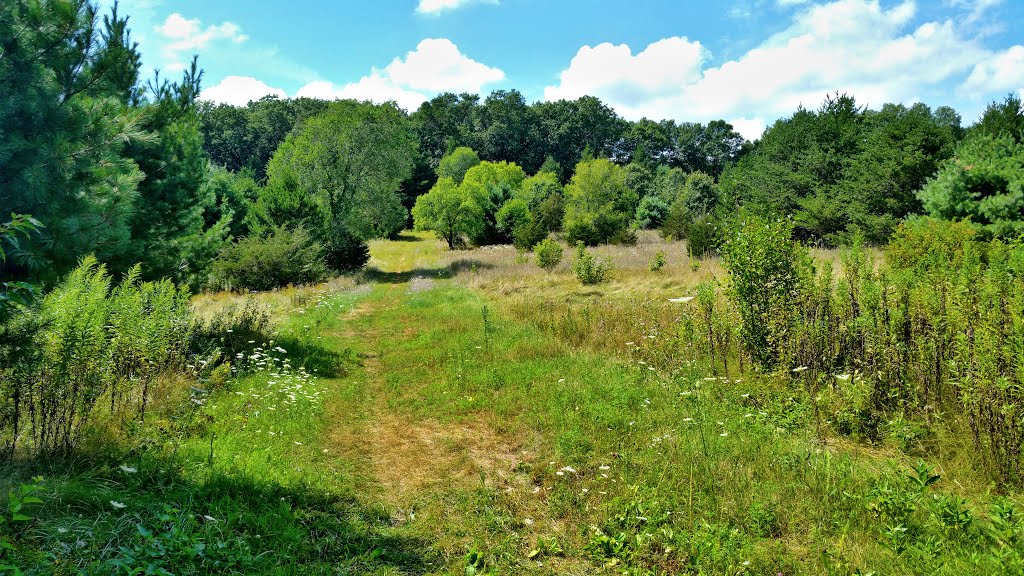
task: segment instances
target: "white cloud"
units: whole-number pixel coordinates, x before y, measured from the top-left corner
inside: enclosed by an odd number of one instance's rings
[[[348,98],[380,102],[393,100],[402,108],[413,110],[428,99],[429,94],[444,91],[467,92],[480,92],[484,85],[503,80],[505,76],[503,71],[475,61],[462,54],[456,45],[447,39],[425,39],[413,50],[407,53],[404,58],[395,58],[385,69],[372,69],[370,73],[357,81],[340,86],[324,81],[311,82],[301,88],[296,95],[327,99]]]
[[[985,14],[992,8],[1002,3],[1002,0],[948,0],[947,3],[955,7],[969,10],[964,23],[967,24],[972,24],[982,19]]]
[[[967,79],[958,89],[958,93],[975,100],[984,98],[994,93],[1016,91],[1024,93],[1024,46],[1015,45],[976,64]]]
[[[413,89],[437,92],[443,91],[462,92],[479,92],[483,85],[500,81],[506,77],[503,71],[473,60],[462,54],[454,43],[445,38],[435,39],[423,39],[414,50],[407,53],[404,60],[396,58],[384,69],[382,75],[397,84],[407,86]]]
[[[341,99],[368,100],[376,102],[395,101],[400,107],[410,111],[415,110],[420,104],[428,99],[426,94],[406,89],[391,82],[386,78],[375,75],[362,77],[359,81],[339,86],[327,81],[317,81],[306,84],[296,93],[296,97],[308,97],[328,100]]]
[[[162,50],[166,65],[181,64],[182,56],[186,53],[206,48],[213,42],[219,40],[226,40],[237,44],[245,42],[248,38],[236,23],[228,22],[216,25],[203,26],[199,19],[189,19],[178,13],[173,13],[166,18],[162,24],[156,26],[156,31],[163,41]]]
[[[417,13],[428,15],[438,15],[444,11],[454,10],[475,2],[494,4],[498,4],[498,0],[419,0],[416,10]]]
[[[912,0],[884,9],[877,0],[840,0],[828,4],[808,6],[795,15],[789,27],[741,56],[712,68],[703,67],[709,58],[698,42],[682,38],[662,39],[634,56],[627,46],[584,46],[561,74],[559,84],[545,88],[545,99],[571,98],[586,93],[600,97],[629,119],[642,116],[706,121],[717,118],[737,118],[736,125],[747,138],[760,136],[760,129],[778,117],[790,114],[799,105],[816,106],[827,93],[838,91],[854,94],[860,103],[876,106],[892,101],[913,102],[966,74],[991,54],[949,21],[912,24],[917,9]]]
[[[239,106],[244,106],[250,101],[258,100],[264,96],[273,95],[283,98],[287,96],[284,90],[272,87],[254,77],[228,76],[216,85],[202,91],[199,99]]]
[[[628,102],[646,98],[656,98],[670,95],[678,91],[679,87],[693,83],[700,78],[702,66],[708,54],[699,42],[691,42],[685,38],[668,38],[655,42],[634,56],[627,45],[600,44],[595,47],[584,46],[578,52],[567,69],[560,74],[560,85],[545,88],[545,100],[573,99],[586,95],[599,95],[613,101]]]
[[[810,0],[776,0],[776,4],[781,7],[787,7],[804,4]]]

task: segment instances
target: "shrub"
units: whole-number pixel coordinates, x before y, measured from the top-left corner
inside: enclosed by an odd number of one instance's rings
[[[802,268],[807,266],[807,251],[792,239],[792,224],[785,219],[765,220],[756,217],[744,216],[731,229],[721,249],[725,265],[731,276],[732,294],[738,307],[742,321],[742,336],[746,349],[761,367],[774,367],[786,342],[793,319],[793,305],[798,297]]]
[[[572,266],[572,270],[575,276],[585,285],[590,285],[602,282],[606,279],[611,267],[611,263],[610,259],[597,259],[586,250],[582,242],[578,242],[576,248],[576,258]]]
[[[717,251],[719,243],[719,228],[716,223],[709,218],[703,218],[688,224],[686,233],[688,254],[692,258],[696,258],[701,259],[712,255]]]
[[[313,241],[305,230],[301,228],[290,230],[279,226],[266,237],[251,236],[234,243],[223,250],[214,263],[211,273],[211,284],[218,288],[230,290],[267,290],[293,284],[307,284],[321,281],[328,275],[321,245]]]
[[[662,237],[670,239],[679,240],[686,238],[688,228],[690,221],[690,213],[686,206],[685,199],[681,198],[673,202],[668,211],[660,227],[660,233]]]
[[[533,248],[538,266],[548,271],[550,271],[560,263],[564,254],[562,246],[553,240],[549,239],[544,239]]]
[[[666,258],[664,251],[659,250],[655,255],[649,265],[649,270],[653,272],[660,272],[667,263]]]
[[[658,196],[650,195],[644,197],[640,202],[636,214],[636,226],[641,229],[649,229],[659,227],[668,215],[669,209],[668,204]]]
[[[22,356],[20,368],[6,374],[2,384],[0,434],[8,449],[13,451],[17,443],[27,444],[35,453],[71,452],[88,425],[98,416],[100,403],[109,404],[111,415],[144,417],[150,383],[161,373],[183,369],[193,326],[189,291],[166,281],[140,283],[140,269],[136,265],[113,290],[109,273],[92,257],[87,257],[69,276],[42,300],[38,312],[24,312],[39,315],[35,331],[28,346],[38,351],[29,358]],[[26,359],[31,363],[30,370],[24,369]]]

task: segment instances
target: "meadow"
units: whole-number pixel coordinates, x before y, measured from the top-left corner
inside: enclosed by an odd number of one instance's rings
[[[427,233],[406,233],[400,240],[374,241],[367,271],[328,284],[247,295],[223,293],[196,296],[191,305],[201,319],[234,318],[235,329],[250,328],[228,373],[198,385],[181,378],[160,382],[145,419],[130,426],[124,438],[95,436],[71,457],[12,462],[3,477],[13,511],[9,571],[32,573],[504,574],[918,574],[1013,573],[1022,567],[1022,526],[1016,492],[979,465],[968,439],[937,425],[916,436],[890,421],[876,437],[858,437],[825,416],[839,400],[831,390],[811,398],[800,371],[756,371],[732,352],[728,368],[711,359],[707,345],[682,339],[689,311],[699,314],[699,299],[672,302],[726,276],[717,260],[689,261],[684,245],[646,236],[634,247],[605,248],[615,265],[607,282],[583,288],[564,266],[547,273],[510,247],[449,251]],[[651,272],[648,261],[657,251],[665,254],[665,267]],[[906,411],[903,427],[928,427]],[[840,256],[827,250],[813,256],[824,263]],[[852,377],[836,389],[864,386]]]

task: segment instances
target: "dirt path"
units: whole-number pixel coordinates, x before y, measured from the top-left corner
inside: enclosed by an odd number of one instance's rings
[[[354,376],[363,380],[365,396],[362,400],[363,418],[351,419],[350,406],[327,406],[329,417],[338,424],[330,433],[331,452],[357,456],[366,462],[379,491],[377,496],[390,505],[404,507],[423,494],[442,488],[483,483],[494,487],[507,488],[513,480],[512,472],[518,462],[529,456],[515,439],[502,437],[480,420],[451,425],[432,419],[422,419],[388,406],[386,357],[390,344],[416,338],[416,332],[396,325],[373,321],[375,315],[386,309],[402,306],[407,295],[432,288],[414,280],[408,283],[375,285],[373,295],[345,315],[343,329],[338,335],[360,355],[362,368]],[[433,366],[424,365],[423,369],[428,372]]]

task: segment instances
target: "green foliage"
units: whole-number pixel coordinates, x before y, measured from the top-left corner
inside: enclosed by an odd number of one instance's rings
[[[327,264],[337,271],[361,267],[366,260],[363,242],[371,238],[391,235],[405,226],[406,214],[397,193],[399,186],[411,173],[416,142],[401,111],[392,104],[380,105],[350,101],[338,101],[329,105],[325,111],[307,120],[280,145],[267,166],[268,184],[254,211],[262,226],[306,226],[317,241],[323,245]],[[274,212],[287,214],[290,218],[284,219]]]
[[[131,215],[136,208],[137,186],[145,176],[133,161],[125,157],[126,144],[154,140],[140,124],[140,111],[126,108],[127,103],[137,104],[138,55],[124,28],[124,18],[117,16],[104,24],[93,7],[86,3],[45,0],[37,2],[5,2],[0,8],[0,45],[4,46],[0,72],[0,204],[6,212],[30,213],[46,227],[46,236],[22,245],[24,252],[36,255],[36,262],[16,260],[0,267],[5,273],[10,267],[52,279],[74,266],[80,256],[94,251],[104,258],[120,257],[131,248]]]
[[[1011,92],[1006,97],[1003,102],[993,102],[988,105],[979,120],[970,130],[971,136],[986,135],[993,137],[1009,136],[1019,143],[1024,141],[1024,103],[1019,95]]]
[[[8,251],[12,249],[16,252],[20,247],[20,236],[26,238],[39,231],[42,227],[40,222],[29,216],[12,214],[9,222],[0,225],[0,263],[6,262]],[[36,287],[26,282],[10,281],[2,280],[0,284],[0,323],[4,320],[10,308],[27,304],[36,293]]]
[[[201,102],[198,107],[204,149],[213,163],[235,173],[249,172],[258,183],[266,180],[266,167],[274,152],[292,130],[307,119],[324,111],[330,102],[308,98],[282,99],[272,96],[267,96],[241,107],[207,102]]]
[[[504,204],[496,215],[497,228],[513,238],[513,245],[521,250],[528,250],[548,236],[548,232],[530,211],[526,202],[518,198],[513,198]]]
[[[687,249],[688,255],[692,258],[703,259],[717,253],[722,241],[722,233],[719,222],[712,218],[705,217],[687,224],[686,229]]]
[[[652,272],[660,272],[664,267],[667,263],[666,256],[663,250],[659,250],[649,264],[649,270]]]
[[[667,217],[669,212],[669,206],[659,196],[653,195],[649,195],[644,197],[639,203],[636,213],[636,226],[640,229],[648,229],[660,227]]]
[[[902,218],[921,210],[915,194],[943,161],[950,156],[960,129],[958,116],[948,108],[931,109],[921,103],[910,107],[887,104],[877,111],[860,108],[849,95],[829,96],[817,111],[800,109],[790,117],[778,121],[767,130],[755,148],[722,174],[719,182],[725,196],[763,214],[793,215],[796,235],[832,244],[847,242],[858,228],[872,241],[883,241]]]
[[[965,141],[956,149],[955,156],[943,165],[936,176],[925,185],[918,195],[926,210],[931,216],[947,220],[969,219],[984,238],[1014,238],[1024,233],[1024,144],[1008,134],[993,137],[982,133]]]
[[[543,269],[550,272],[561,262],[564,252],[561,244],[549,238],[546,238],[535,245],[533,249],[536,259],[537,265]]]
[[[570,183],[565,189],[565,217],[563,225],[567,240],[573,243],[582,242],[589,246],[616,241],[628,241],[631,217],[635,214],[639,199],[635,192],[626,187],[624,170],[606,159],[580,162]]]
[[[693,219],[712,214],[719,205],[720,199],[718,188],[713,177],[700,171],[691,173],[687,176],[682,195],[682,200]]]
[[[466,187],[456,184],[451,178],[440,178],[428,194],[419,197],[412,211],[416,229],[421,230],[432,230],[447,242],[449,248],[457,248],[464,245],[464,237],[478,236],[484,227],[484,213]]]
[[[265,236],[252,235],[232,243],[220,252],[212,266],[210,284],[220,289],[231,290],[268,290],[289,285],[309,284],[321,281],[327,277],[327,269],[322,246],[317,242],[301,227],[292,230],[282,227],[278,227]]]
[[[742,319],[742,337],[747,350],[758,364],[766,368],[774,368],[782,356],[795,317],[794,308],[798,298],[807,257],[806,250],[792,239],[792,223],[782,219],[766,220],[748,215],[740,217],[727,232],[721,251],[723,261],[730,274],[730,288]]]
[[[611,262],[610,258],[598,259],[588,252],[582,242],[577,242],[575,258],[572,265],[572,272],[582,284],[587,285],[597,284],[606,280],[611,269]]]
[[[99,402],[109,403],[108,417],[128,419],[145,414],[150,383],[166,370],[180,369],[186,358],[192,326],[188,289],[175,287],[170,281],[140,282],[140,267],[133,267],[116,286],[112,287],[110,275],[94,258],[89,257],[60,284],[42,299],[38,312],[24,311],[27,315],[38,314],[38,326],[30,345],[38,348],[38,354],[20,358],[30,366],[10,367],[3,378],[4,405],[0,411],[0,428],[5,446],[12,451],[18,444],[36,453],[70,452],[100,412]]]
[[[457,184],[461,184],[467,171],[480,163],[480,159],[476,152],[470,148],[462,146],[441,158],[436,171],[438,179],[445,178],[450,178]]]
[[[470,196],[483,213],[483,226],[474,229],[468,233],[470,241],[479,246],[491,244],[506,243],[512,239],[511,232],[503,232],[497,222],[497,213],[504,204],[515,196],[526,178],[524,171],[516,164],[503,161],[497,162],[485,161],[469,169],[459,187],[464,189],[463,193]]]

